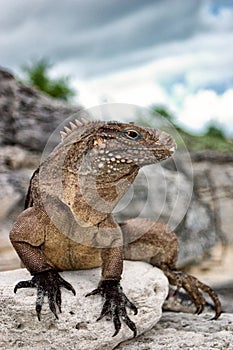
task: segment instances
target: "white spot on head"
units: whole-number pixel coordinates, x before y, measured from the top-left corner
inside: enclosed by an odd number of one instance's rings
[[[172,153],[174,153],[175,149],[174,145],[173,147],[172,147],[168,150]]]

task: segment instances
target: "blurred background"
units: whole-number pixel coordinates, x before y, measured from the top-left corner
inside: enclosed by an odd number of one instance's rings
[[[180,208],[184,204],[187,187],[191,197],[187,212],[179,221],[175,228],[181,242],[179,264],[214,286],[227,295],[232,294],[233,278],[231,270],[233,259],[233,217],[232,213],[233,197],[232,183],[233,175],[233,0],[128,0],[124,1],[110,0],[19,0],[0,1],[0,182],[1,186],[0,231],[0,271],[19,267],[19,261],[9,242],[8,234],[13,222],[22,209],[26,191],[31,174],[39,164],[41,153],[51,132],[65,119],[72,114],[95,105],[110,103],[125,103],[146,107],[148,114],[137,114],[133,121],[155,127],[158,114],[163,116],[173,127],[181,140],[175,162],[165,163],[163,170],[169,188],[173,189],[178,184],[177,172],[182,181]],[[131,206],[126,208],[125,214],[119,214],[119,219],[138,215],[138,206],[145,202],[143,178],[139,178]],[[174,195],[171,189],[165,200],[165,209],[159,218],[166,222]],[[160,204],[154,197],[152,206],[155,213]],[[155,192],[159,178],[150,179]],[[142,215],[153,217],[154,212],[149,210]],[[152,172],[148,172],[145,177],[150,178]]]
[[[109,0],[54,0],[50,1],[40,0],[13,0],[5,1],[1,0],[0,27],[0,37],[1,66],[10,69],[20,77],[24,77],[24,67],[35,67],[36,63],[48,64],[48,74],[51,78],[70,77],[70,86],[75,94],[72,99],[72,103],[79,103],[87,107],[106,102],[122,102],[148,106],[155,104],[164,104],[174,114],[181,125],[192,131],[204,131],[209,121],[216,121],[228,135],[233,135],[232,115],[233,83],[233,35],[233,5],[232,0],[176,0],[131,0],[125,1]]]

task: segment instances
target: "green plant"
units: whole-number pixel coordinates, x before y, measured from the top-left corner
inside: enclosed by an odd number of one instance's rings
[[[175,138],[179,149],[181,149],[185,146],[191,151],[202,151],[207,149],[212,150],[223,152],[233,152],[233,139],[226,137],[224,132],[221,128],[216,122],[212,121],[207,127],[206,131],[202,134],[194,134],[189,132],[182,127],[177,123],[175,118],[168,110],[166,106],[158,105],[154,105],[149,109],[149,113],[145,115],[141,115],[139,114],[136,120],[139,124],[156,128],[160,128],[172,134],[175,128],[178,133],[173,133]],[[161,121],[160,115],[163,117]],[[165,123],[167,119],[168,123]],[[178,134],[181,137],[177,137]]]
[[[60,99],[66,101],[70,101],[76,94],[75,90],[70,86],[70,77],[50,78],[49,73],[53,65],[47,60],[49,59],[42,58],[31,63],[23,66],[22,69],[24,78],[23,81],[24,82],[35,87],[41,91],[55,98]]]
[[[211,122],[208,126],[207,131],[205,133],[206,137],[207,136],[213,137],[221,139],[226,139],[224,132],[221,128],[222,127],[218,127],[215,123]]]

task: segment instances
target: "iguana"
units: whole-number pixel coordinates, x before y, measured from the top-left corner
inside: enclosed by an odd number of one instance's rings
[[[36,311],[39,321],[45,294],[47,295],[50,308],[57,319],[57,310],[61,312],[61,286],[67,289],[75,295],[75,291],[71,285],[60,276],[59,271],[66,270],[89,269],[102,266],[102,277],[96,289],[86,296],[99,294],[105,299],[99,320],[108,314],[112,317],[115,329],[114,336],[120,331],[122,319],[136,337],[137,329],[135,324],[127,314],[126,307],[131,308],[136,315],[138,309],[124,294],[120,282],[123,266],[123,259],[146,261],[162,269],[171,284],[184,288],[195,304],[198,314],[202,312],[205,302],[202,292],[207,293],[213,300],[215,307],[215,320],[221,313],[221,304],[214,291],[194,277],[176,270],[176,263],[178,252],[177,236],[164,224],[147,219],[137,218],[117,223],[112,214],[113,209],[134,180],[141,167],[162,161],[172,156],[176,147],[173,138],[165,132],[145,127],[113,121],[81,121],[75,120],[61,132],[62,140],[34,173],[30,182],[25,209],[19,216],[10,233],[10,239],[22,262],[33,276],[31,280],[19,282],[14,289],[33,287],[37,288]]]

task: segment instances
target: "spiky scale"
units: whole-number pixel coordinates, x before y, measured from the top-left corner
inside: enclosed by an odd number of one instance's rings
[[[77,119],[75,119],[75,122],[77,126],[82,126],[84,124],[80,123],[82,122]]]
[[[60,131],[60,133],[62,141],[63,141],[63,140],[67,135],[64,131]]]
[[[73,122],[69,122],[70,126],[72,131],[76,129],[77,129],[77,127]]]
[[[72,131],[72,130],[65,126],[64,129],[67,135],[71,133]]]

